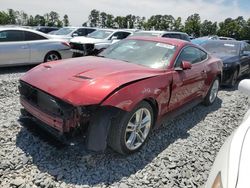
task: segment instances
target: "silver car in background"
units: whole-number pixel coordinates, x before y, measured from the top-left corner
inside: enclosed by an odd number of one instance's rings
[[[62,40],[58,39],[52,39],[47,35],[38,31],[28,29],[20,28],[6,28],[2,27],[0,30],[0,67],[7,66],[23,65],[34,64],[68,58],[72,58],[72,52],[70,51],[70,47],[68,43]]]
[[[68,41],[73,38],[79,36],[86,36],[91,33],[97,30],[95,29],[97,28],[85,27],[63,27],[56,31],[51,33],[47,33],[53,38],[58,38],[63,39]]]

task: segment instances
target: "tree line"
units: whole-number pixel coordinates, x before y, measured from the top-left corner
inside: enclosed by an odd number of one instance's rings
[[[54,11],[52,11],[43,15],[40,15],[38,14],[34,16],[33,15],[29,15],[23,11],[16,11],[12,9],[8,9],[7,11],[0,11],[0,25],[13,25],[32,26],[54,26],[58,27],[67,26],[69,25],[69,19],[67,14],[66,13],[63,17],[63,19],[60,19],[60,17],[58,13]]]
[[[99,27],[104,28],[128,28],[130,29],[137,28],[135,29],[153,30],[180,31],[185,32],[192,36],[197,37],[212,35],[217,35],[221,36],[230,37],[240,40],[250,40],[250,18],[246,20],[241,16],[240,16],[235,19],[231,18],[227,18],[221,22],[215,22],[207,20],[201,21],[200,15],[196,13],[189,16],[183,23],[181,17],[174,18],[172,15],[153,15],[149,18],[142,17],[130,14],[126,16],[115,16],[111,14],[103,12],[93,9],[90,13],[87,22],[83,23],[83,26]]]
[[[191,15],[185,20],[180,17],[175,18],[171,15],[153,15],[147,19],[148,18],[130,14],[126,16],[115,16],[111,14],[93,9],[90,13],[87,21],[82,24],[83,26],[87,26],[105,28],[127,28],[131,29],[136,28],[136,29],[153,30],[180,31],[185,32],[192,36],[197,37],[211,35],[217,35],[221,36],[230,37],[240,40],[250,40],[250,17],[247,20],[240,16],[236,18],[227,18],[223,21],[218,23],[208,20],[201,21],[200,15],[196,13]],[[58,26],[56,27],[68,26],[70,25],[69,18],[66,13],[61,20],[58,12],[52,11],[43,15],[29,15],[23,11],[16,11],[12,9],[8,9],[7,11],[0,11],[0,25],[9,25],[40,26]]]

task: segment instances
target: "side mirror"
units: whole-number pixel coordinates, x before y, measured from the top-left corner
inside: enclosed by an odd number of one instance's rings
[[[118,40],[118,37],[116,36],[112,36],[111,40]]]
[[[73,37],[75,37],[79,35],[77,33],[73,33],[72,36]]]
[[[182,61],[181,65],[179,66],[181,67],[176,67],[175,70],[177,71],[181,71],[189,69],[191,69],[192,65],[190,62],[186,61]]]
[[[190,62],[186,61],[182,61],[181,66],[182,69],[184,70],[191,69],[192,65]]]

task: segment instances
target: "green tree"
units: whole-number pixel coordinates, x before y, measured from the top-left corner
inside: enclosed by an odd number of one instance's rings
[[[178,18],[174,20],[173,26],[173,30],[176,31],[182,31],[184,27],[181,21],[182,21],[180,16],[179,18],[178,16]]]
[[[5,11],[0,11],[0,25],[4,25],[9,24],[9,20],[10,20],[8,13],[4,12]]]
[[[33,16],[31,14],[28,19],[27,25],[32,26],[36,26],[36,24]]]
[[[46,22],[44,17],[40,15],[36,15],[34,18],[34,24],[37,26],[45,26]]]
[[[114,16],[110,14],[107,14],[106,23],[106,27],[110,28],[114,28]]]
[[[201,31],[200,29],[201,33],[201,36],[215,35],[217,30],[217,22],[214,23],[210,21],[206,20],[204,20],[201,25]]]
[[[67,27],[68,25],[69,27],[69,19],[67,14],[65,14],[63,18],[63,25]]]
[[[192,35],[196,37],[199,37],[200,35],[201,24],[201,20],[199,14],[196,13],[188,17],[186,21],[185,20],[185,24],[184,31],[186,32],[190,35]]]
[[[219,29],[217,33],[219,36],[223,36],[230,37],[238,39],[239,38],[239,34],[240,26],[235,20],[231,18],[228,18],[223,21],[225,22],[220,22],[219,25]]]
[[[10,24],[16,24],[16,12],[12,9],[8,9],[9,23]]]
[[[91,27],[97,27],[101,24],[98,23],[100,23],[99,16],[100,14],[98,10],[94,9],[90,12],[89,18],[89,22]]]
[[[88,26],[87,22],[85,22],[81,25],[84,27],[87,27]]]
[[[126,17],[118,16],[114,19],[114,21],[115,27],[120,28],[127,28],[127,21]]]
[[[105,12],[101,12],[100,15],[100,19],[99,17],[100,23],[100,27],[104,28],[107,27],[107,14]]]
[[[60,22],[59,18],[60,18],[59,14],[57,12],[53,11],[52,10],[49,14],[49,19],[48,26],[55,26],[62,25]]]

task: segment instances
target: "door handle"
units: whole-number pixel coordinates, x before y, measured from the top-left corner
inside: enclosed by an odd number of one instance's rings
[[[206,70],[202,70],[202,73],[206,73]]]

